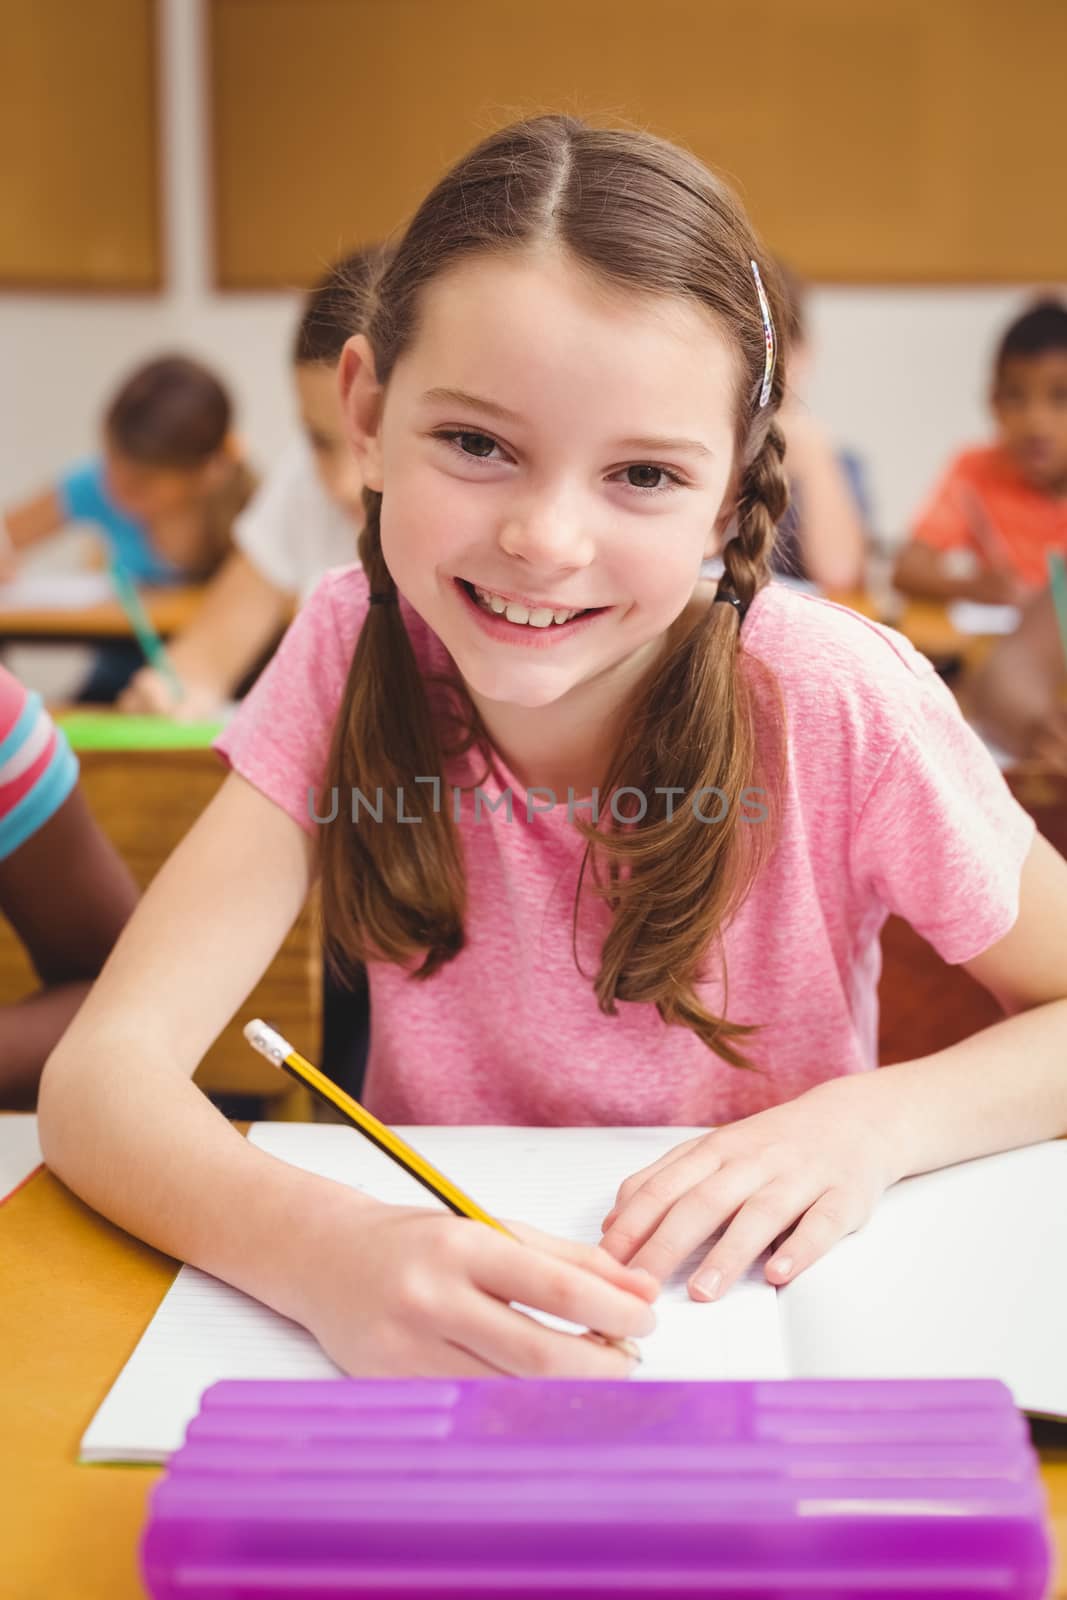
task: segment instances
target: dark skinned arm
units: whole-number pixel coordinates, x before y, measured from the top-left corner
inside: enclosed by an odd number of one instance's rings
[[[0,1005],[0,1109],[32,1107],[42,1066],[95,979],[137,901],[137,888],[123,862],[94,821],[82,792],[76,788],[50,820],[0,865],[0,909],[22,942],[41,982],[40,990],[12,1004]]]

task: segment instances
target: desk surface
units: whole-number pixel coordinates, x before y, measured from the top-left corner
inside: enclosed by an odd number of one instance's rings
[[[175,1263],[109,1225],[87,1209],[46,1172],[40,1171],[0,1207],[0,1414],[4,1419],[4,1449],[0,1453],[0,1503],[11,1513],[3,1544],[4,1594],[53,1600],[132,1600],[141,1596],[136,1557],[149,1491],[161,1469],[139,1466],[78,1466],[75,1458],[80,1436],[151,1317],[175,1270]],[[1052,1593],[1059,1600],[1067,1596],[1067,1445],[1042,1449],[1042,1473],[1049,1492],[1060,1572]]]
[[[0,606],[0,639],[16,642],[86,641],[131,637],[129,622],[116,600],[77,608]],[[949,620],[945,603],[908,601],[893,624],[921,650],[938,660],[958,656],[970,662],[985,653],[992,641],[985,636],[962,635]],[[157,632],[164,637],[183,631],[197,611],[205,591],[200,585],[174,588],[140,589],[141,598]],[[827,597],[869,617],[878,617],[878,605],[868,593],[861,591],[834,592]]]
[[[867,591],[830,592],[826,597],[873,620],[886,620],[937,665],[957,660],[969,667],[977,666],[995,642],[997,635],[961,633],[950,618],[948,603],[937,601],[907,600],[901,604],[899,612],[891,618],[880,617],[878,604]]]
[[[34,607],[0,606],[0,640],[7,642],[86,642],[133,637],[128,617],[115,599],[81,607]],[[139,590],[141,601],[156,631],[164,638],[184,630],[197,612],[204,593],[203,586],[191,586]]]

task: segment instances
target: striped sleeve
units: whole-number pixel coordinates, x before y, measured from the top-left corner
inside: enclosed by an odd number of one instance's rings
[[[28,692],[15,677],[0,666],[0,861],[9,857],[55,814],[77,783],[78,765],[64,734],[51,721],[38,694]]]

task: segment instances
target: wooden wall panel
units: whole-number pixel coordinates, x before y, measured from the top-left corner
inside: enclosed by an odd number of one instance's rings
[[[531,110],[564,109],[612,123],[636,123],[688,144],[739,186],[768,242],[815,280],[850,282],[980,282],[1067,277],[1067,212],[1057,203],[1062,183],[1062,63],[1067,57],[1066,0],[814,0],[460,0],[208,0],[214,127],[217,268],[220,284],[239,288],[305,282],[341,249],[388,231],[401,221],[442,168],[485,131]]]
[[[0,287],[152,290],[161,283],[155,17],[153,0],[0,0]]]

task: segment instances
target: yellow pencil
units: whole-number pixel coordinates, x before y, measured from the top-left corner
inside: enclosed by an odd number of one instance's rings
[[[287,1072],[339,1112],[360,1132],[459,1216],[481,1222],[513,1238],[514,1234],[455,1185],[384,1124],[298,1052],[274,1029],[259,1018],[244,1026],[244,1036],[251,1046],[277,1067]],[[592,1337],[640,1362],[640,1351],[633,1341],[592,1332]]]

